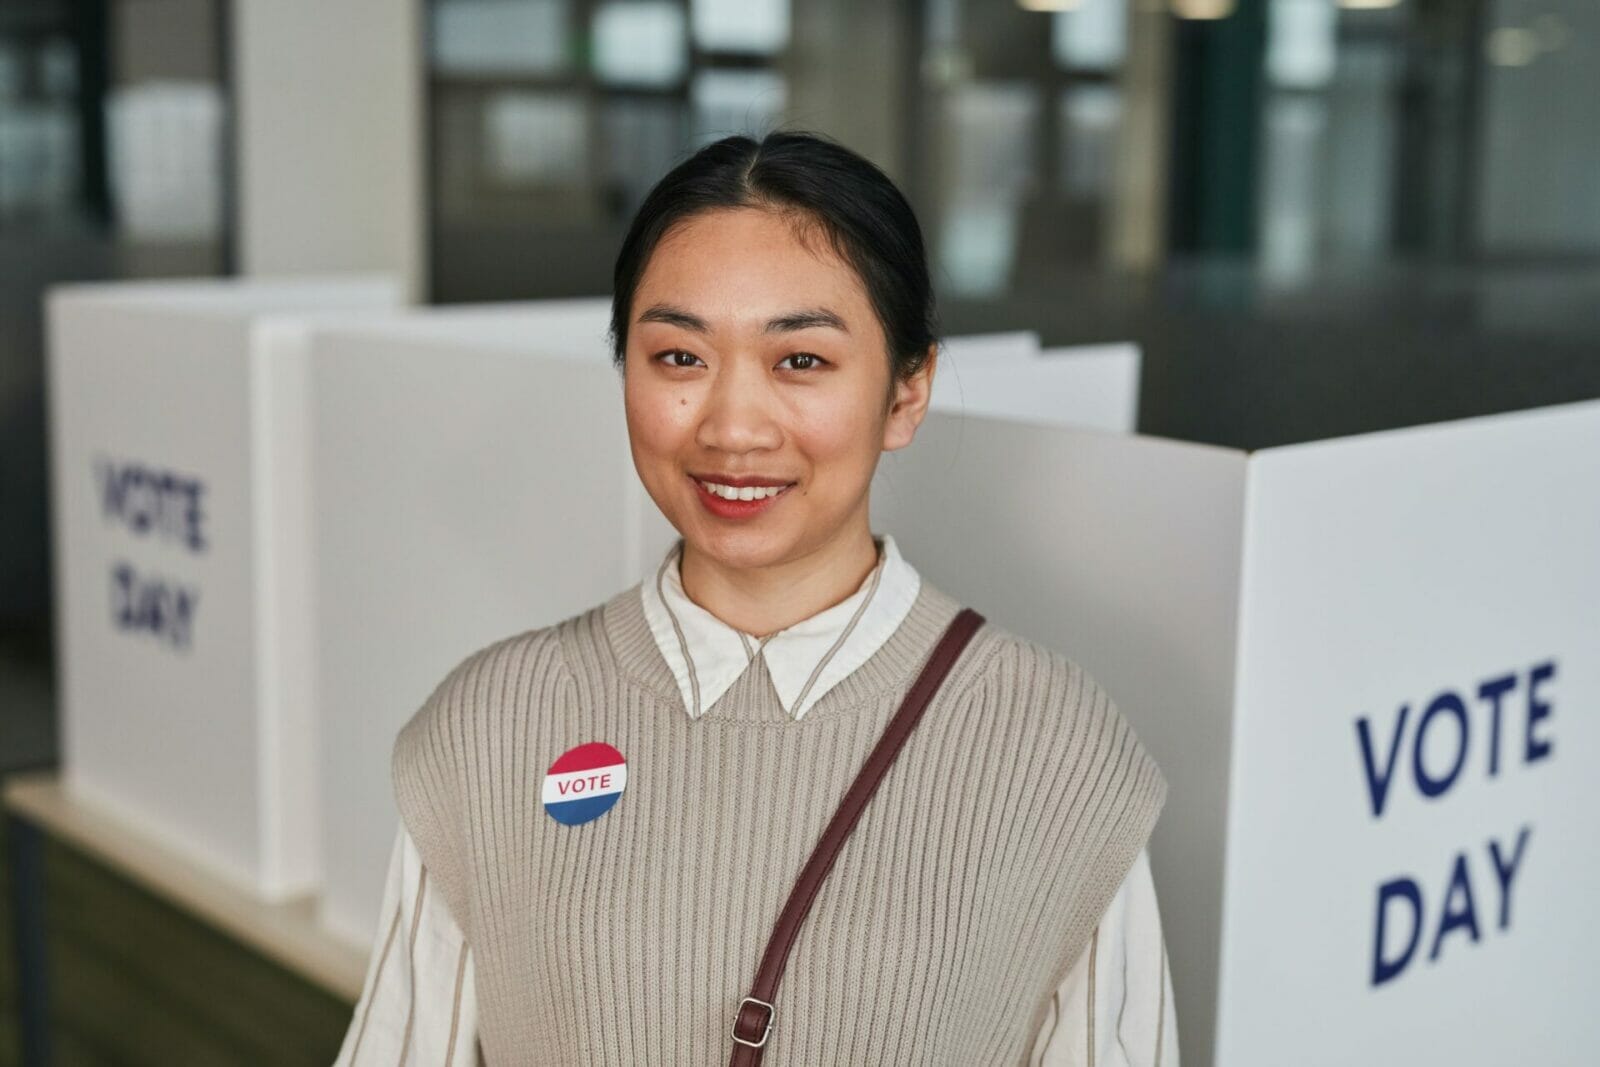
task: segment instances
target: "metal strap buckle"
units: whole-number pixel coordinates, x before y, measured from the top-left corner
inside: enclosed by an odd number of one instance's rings
[[[731,1035],[734,1040],[741,1044],[756,1048],[763,1047],[772,1029],[775,1010],[773,1004],[748,996],[742,999],[735,1016],[735,1020]],[[761,1035],[759,1040],[751,1041],[740,1036],[738,1032],[739,1023],[743,1016],[743,1008],[746,1003],[752,1003],[767,1009],[767,1019],[765,1028]]]

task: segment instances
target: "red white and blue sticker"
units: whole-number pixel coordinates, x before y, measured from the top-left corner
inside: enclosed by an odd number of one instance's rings
[[[582,744],[568,750],[551,764],[544,779],[541,799],[550,816],[563,825],[578,825],[595,819],[609,811],[623,792],[627,778],[627,765],[619,750],[607,743],[596,741]]]

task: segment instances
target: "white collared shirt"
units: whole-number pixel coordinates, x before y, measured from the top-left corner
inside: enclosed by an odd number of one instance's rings
[[[833,686],[867,660],[902,622],[920,590],[920,577],[887,533],[879,539],[879,563],[848,598],[761,640],[736,630],[687,597],[680,578],[681,540],[670,547],[656,573],[641,584],[643,607],[655,640],[677,681],[687,713],[695,717],[712,705],[759,655],[763,657],[785,711],[798,720]],[[477,1015],[470,947],[440,893],[430,891],[415,844],[401,823],[395,836],[381,907],[383,925],[374,944],[360,1000],[334,1067],[474,1067],[478,1064]],[[1178,1067],[1176,1020],[1170,973],[1147,851],[1142,849],[1084,949],[1057,989],[1033,1045],[1030,1067]]]
[[[797,721],[836,683],[849,675],[882,645],[909,613],[922,584],[918,572],[903,559],[891,535],[882,536],[878,563],[853,593],[840,602],[767,637],[757,638],[727,625],[685,594],[681,576],[682,539],[669,550],[652,578],[640,584],[643,609],[654,638],[677,681],[686,709],[694,719],[710,706],[741,676],[757,654],[763,657],[783,709]]]

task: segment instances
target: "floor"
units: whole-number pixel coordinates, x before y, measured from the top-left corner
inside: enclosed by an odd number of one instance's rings
[[[46,841],[43,870],[53,1061],[56,1067],[325,1067],[334,1059],[350,1019],[351,1006],[310,985],[68,847]],[[56,731],[50,674],[36,659],[13,647],[0,646],[0,774],[54,764]],[[20,1064],[10,865],[0,863],[0,1067]],[[0,855],[13,828],[0,819]]]

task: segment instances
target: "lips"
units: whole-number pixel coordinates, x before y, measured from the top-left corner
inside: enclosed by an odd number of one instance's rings
[[[698,479],[691,477],[697,497],[706,511],[717,518],[738,520],[751,518],[776,505],[793,488],[793,483],[774,483],[768,478],[762,488],[776,488],[776,492],[757,499],[730,499],[710,490]],[[754,485],[740,487],[746,494],[759,491]],[[726,486],[730,483],[713,483]]]
[[[734,487],[733,488],[786,486],[794,480],[754,474],[746,474],[738,475],[720,472],[689,472],[690,477],[698,481]]]

